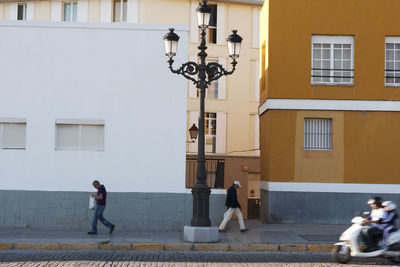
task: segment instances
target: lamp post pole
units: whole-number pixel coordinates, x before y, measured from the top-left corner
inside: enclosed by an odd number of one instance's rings
[[[169,31],[163,38],[165,43],[166,54],[169,58],[168,62],[171,72],[183,76],[193,82],[200,91],[200,114],[198,123],[199,127],[197,168],[196,177],[196,184],[192,187],[193,203],[193,216],[191,222],[191,226],[198,227],[208,227],[212,225],[209,217],[209,197],[211,190],[207,183],[207,178],[205,160],[205,127],[204,123],[205,103],[205,95],[207,87],[214,81],[223,76],[231,75],[235,70],[237,62],[236,60],[239,56],[242,38],[238,35],[236,30],[227,38],[228,44],[229,55],[232,59],[232,70],[228,71],[221,65],[215,62],[206,63],[207,52],[205,52],[207,48],[206,43],[206,31],[210,20],[211,10],[207,5],[207,1],[203,0],[197,9],[198,23],[201,30],[201,40],[198,47],[199,51],[198,56],[199,63],[190,61],[185,63],[178,69],[173,69],[173,57],[176,53],[179,37],[172,28]]]

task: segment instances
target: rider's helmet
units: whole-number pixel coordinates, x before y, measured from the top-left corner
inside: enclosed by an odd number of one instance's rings
[[[396,204],[394,202],[390,201],[386,201],[382,203],[382,206],[386,207],[389,211],[397,209],[396,208]]]
[[[370,199],[369,199],[367,203],[369,205],[374,204],[379,207],[382,205],[382,198],[380,197],[375,197]]]

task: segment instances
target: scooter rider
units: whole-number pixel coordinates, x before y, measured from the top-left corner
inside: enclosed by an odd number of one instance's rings
[[[369,222],[371,225],[363,230],[363,235],[367,245],[367,248],[363,252],[369,252],[377,250],[377,244],[379,240],[382,236],[384,226],[378,223],[385,217],[386,212],[382,206],[382,197],[374,197],[367,202],[371,208],[371,212],[369,217],[364,219],[365,222]]]
[[[395,221],[398,217],[396,211],[396,205],[394,202],[390,201],[386,201],[382,203],[382,205],[386,211],[386,215],[381,221],[384,227],[383,230],[383,243],[385,247],[387,246],[389,233],[391,230],[395,228]]]

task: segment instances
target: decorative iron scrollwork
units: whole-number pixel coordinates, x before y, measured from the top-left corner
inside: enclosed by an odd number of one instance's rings
[[[206,67],[206,72],[208,77],[207,84],[210,85],[212,81],[217,80],[221,77],[224,76],[230,75],[235,71],[236,61],[237,60],[233,60],[233,62],[231,63],[233,66],[232,71],[228,71],[221,65],[219,63],[213,62],[208,63]]]
[[[186,78],[190,80],[196,85],[198,84],[198,81],[194,78],[190,76],[192,76],[197,75],[199,72],[199,68],[198,64],[192,61],[187,62],[182,65],[179,69],[175,70],[173,69],[172,65],[174,61],[175,60],[170,59],[169,62],[168,60],[170,71],[179,75],[183,75]]]

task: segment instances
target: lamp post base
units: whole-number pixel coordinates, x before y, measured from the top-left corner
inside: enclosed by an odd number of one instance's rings
[[[184,241],[186,242],[199,243],[211,243],[218,242],[219,240],[218,231],[218,227],[215,226],[211,227],[206,227],[188,226],[184,226]]]

